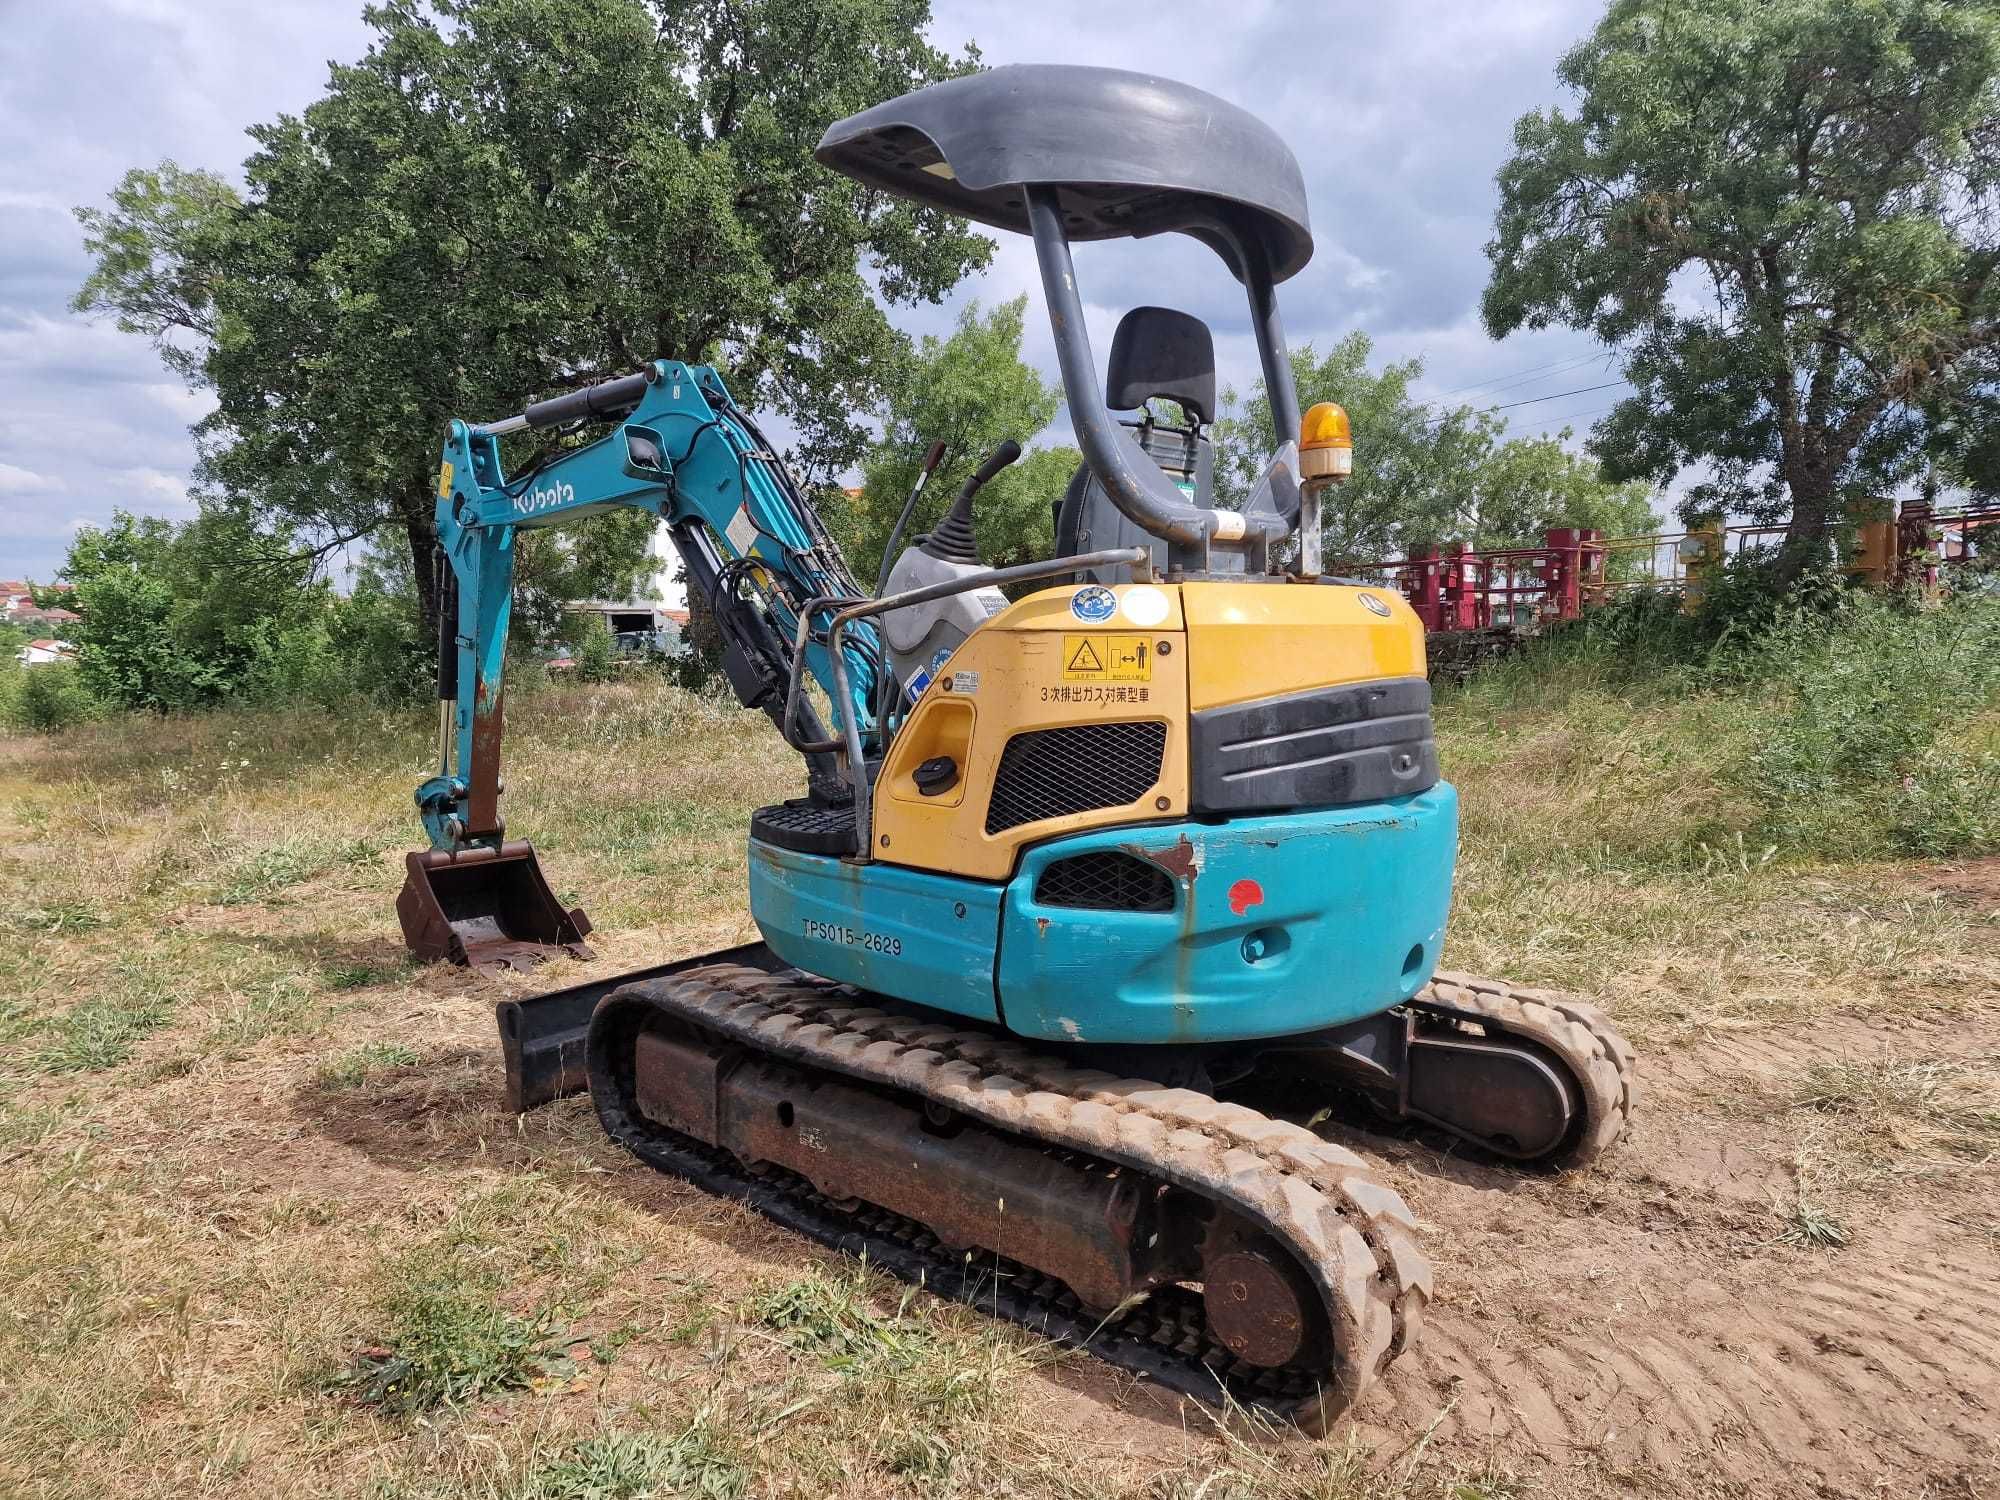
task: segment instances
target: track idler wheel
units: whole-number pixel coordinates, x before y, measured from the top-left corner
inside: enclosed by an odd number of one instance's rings
[[[1460,1090],[1457,1116],[1442,1115],[1437,1122],[1503,1155],[1549,1167],[1572,1170],[1589,1164],[1623,1139],[1629,1128],[1635,1100],[1636,1051],[1599,1008],[1567,994],[1512,985],[1496,980],[1441,971],[1408,1005],[1420,1032],[1435,1047],[1475,1048],[1459,1054],[1472,1087]],[[1482,1096],[1477,1085],[1480,1077],[1499,1077],[1505,1091],[1520,1099],[1542,1098],[1546,1104],[1525,1106],[1510,1120],[1489,1112],[1494,1095]],[[1556,1133],[1554,1100],[1558,1090],[1566,1102],[1567,1123]],[[1492,1073],[1492,1057],[1512,1053],[1501,1074]],[[1473,1132],[1492,1131],[1485,1139]]]
[[[1248,1244],[1236,1245],[1205,1257],[1202,1266],[1203,1298],[1211,1332],[1234,1356],[1250,1365],[1271,1368],[1310,1362],[1324,1356],[1327,1332],[1321,1301],[1304,1270],[1277,1246],[1261,1238]]]
[[[1555,1154],[1569,1137],[1581,1113],[1577,1089],[1559,1060],[1534,1043],[1504,1035],[1475,1034],[1419,1012],[1407,1055],[1407,1112],[1410,1117],[1440,1126],[1496,1154],[1518,1160],[1534,1161]]]
[[[1572,1168],[1588,1164],[1623,1138],[1633,1107],[1634,1050],[1601,1011],[1568,995],[1442,972],[1411,1001],[1322,1036],[1312,1049],[1280,1051],[1272,1061],[1278,1071],[1357,1088],[1380,1119],[1434,1126],[1497,1156],[1540,1166]]]

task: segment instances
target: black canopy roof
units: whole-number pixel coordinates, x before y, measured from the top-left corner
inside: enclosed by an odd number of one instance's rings
[[[1274,280],[1286,279],[1307,264],[1313,250],[1304,187],[1297,160],[1274,131],[1246,111],[1189,85],[1125,70],[1063,65],[1013,65],[939,83],[864,111],[830,126],[814,154],[821,163],[871,185],[999,228],[1026,233],[1030,226],[1020,187],[1039,184],[1059,187],[1067,234],[1074,240],[1139,236],[1179,229],[1207,242],[1242,276],[1231,237],[1262,243]]]

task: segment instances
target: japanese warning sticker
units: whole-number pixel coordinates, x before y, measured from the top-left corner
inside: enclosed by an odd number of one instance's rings
[[[1135,635],[1067,635],[1063,637],[1063,678],[1067,681],[1104,681],[1149,682],[1152,676],[1154,646],[1151,637]]]

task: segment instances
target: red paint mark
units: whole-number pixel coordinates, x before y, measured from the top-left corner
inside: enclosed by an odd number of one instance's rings
[[[1242,916],[1252,907],[1264,903],[1264,893],[1259,883],[1249,879],[1243,879],[1233,883],[1228,892],[1228,903],[1233,915]]]

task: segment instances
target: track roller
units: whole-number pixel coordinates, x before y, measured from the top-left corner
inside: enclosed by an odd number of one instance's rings
[[[777,1221],[895,1272],[1210,1402],[1232,1401],[1323,1431],[1415,1337],[1432,1286],[1407,1207],[1357,1156],[1298,1127],[1197,1092],[1070,1066],[1001,1034],[876,1010],[857,992],[806,977],[723,965],[632,985],[611,993],[595,1012],[588,1041],[590,1089],[607,1133],[647,1162],[756,1207]]]

